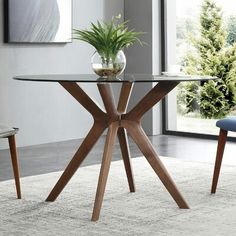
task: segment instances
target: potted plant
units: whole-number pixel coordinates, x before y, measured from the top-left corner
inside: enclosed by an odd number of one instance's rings
[[[88,43],[92,45],[96,50],[92,57],[92,68],[96,74],[102,77],[112,77],[120,75],[124,71],[126,64],[126,59],[122,49],[127,48],[136,42],[139,42],[142,46],[142,43],[138,37],[142,32],[136,32],[128,29],[127,22],[117,23],[121,16],[120,15],[112,19],[111,22],[108,23],[97,21],[97,24],[91,23],[91,30],[86,30],[88,29],[82,30],[74,29],[74,39],[80,40]]]

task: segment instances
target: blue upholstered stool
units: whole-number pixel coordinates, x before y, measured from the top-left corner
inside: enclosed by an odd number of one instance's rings
[[[20,178],[19,174],[19,170],[18,163],[16,146],[15,139],[15,134],[17,133],[18,129],[14,128],[1,124],[0,125],[0,138],[7,138],[9,143],[11,158],[13,169],[17,194],[17,198],[20,199],[21,197]]]
[[[217,121],[216,126],[220,128],[220,132],[219,134],[217,151],[214,171],[212,183],[211,193],[215,193],[216,191],[218,180],[220,172],[221,165],[223,157],[224,150],[228,131],[231,131],[236,132],[236,117],[231,117],[223,119]]]

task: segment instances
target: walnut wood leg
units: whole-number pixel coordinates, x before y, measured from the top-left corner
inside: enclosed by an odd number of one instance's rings
[[[130,192],[135,192],[134,178],[133,177],[131,162],[131,158],[129,147],[128,140],[126,132],[124,128],[120,127],[118,130],[118,137],[122,154],[123,159],[127,177],[129,186]],[[123,114],[126,111],[130,97],[132,91],[133,85],[133,83],[127,82],[122,84],[119,100],[117,108],[117,110],[119,114]]]
[[[70,93],[93,117],[95,121],[97,119],[106,121],[106,115],[102,109],[96,104],[76,82],[60,82],[60,85]]]
[[[74,174],[88,154],[97,141],[104,131],[106,127],[98,123],[94,123],[94,124],[90,131],[86,137],[70,162],[66,168],[62,175],[49,195],[46,200],[47,201],[54,201],[58,196],[64,188]]]
[[[99,218],[101,208],[105,190],[108,175],[112,156],[112,152],[116,137],[117,134],[118,124],[114,122],[109,126],[105,144],[103,158],[100,172],[95,201],[92,217],[91,221],[97,221]]]
[[[16,188],[17,194],[17,198],[20,199],[21,199],[21,194],[20,179],[18,163],[17,154],[15,138],[15,135],[11,135],[13,136],[8,137],[9,144],[11,156],[12,166],[13,166],[13,170],[15,181]]]
[[[104,131],[107,126],[107,116],[101,108],[92,100],[76,82],[60,82],[60,85],[70,93],[94,118],[94,124],[93,126],[72,159],[68,165],[60,178],[50,193],[46,200],[47,201],[53,201],[57,198],[71,178],[79,167],[90,151]]]
[[[129,101],[133,87],[133,83],[129,82],[125,82],[127,83],[123,83],[121,88],[120,95],[117,108],[118,113],[122,114],[127,111],[126,110],[129,102]]]
[[[167,95],[170,91],[176,87],[180,83],[177,81],[161,81],[143,97],[131,111],[126,114],[122,115],[121,126],[126,128],[128,132],[136,143],[160,179],[164,185],[176,202],[180,208],[186,208],[184,209],[190,208],[186,202],[168,173],[166,169],[159,158],[152,145],[148,138],[144,132],[140,124],[140,121],[144,114],[149,110],[157,103]]]
[[[166,81],[158,83],[148,94],[144,96],[138,104],[129,112],[125,114],[133,84],[132,82],[123,83],[118,106],[116,109],[114,98],[110,84],[106,83],[98,83],[97,85],[105,107],[106,113],[83,91],[77,83],[65,82],[59,82],[93,117],[95,122],[93,127],[89,133],[50,194],[47,199],[47,201],[54,201],[66,185],[103,132],[105,128],[108,128],[102,163],[99,178],[95,202],[92,217],[92,221],[97,221],[99,217],[105,190],[107,180],[112,156],[112,151],[117,133],[119,138],[127,176],[131,192],[135,190],[130,160],[130,156],[127,137],[124,128],[128,131],[154,170],[161,180],[180,208],[188,208],[187,204],[181,195],[167,171],[163,165],[146,135],[140,125],[140,121],[143,115],[157,103],[180,82]]]
[[[119,128],[118,131],[118,137],[121,149],[123,159],[125,168],[128,181],[129,185],[130,192],[135,192],[135,187],[134,183],[132,170],[130,158],[130,153],[129,148],[127,135],[125,130],[123,129],[125,128]]]
[[[146,158],[149,163],[160,179],[168,191],[176,202],[179,207],[180,208],[184,209],[188,209],[189,207],[188,205],[179,191],[177,187],[167,171],[163,164],[159,158],[152,145],[142,128],[139,123],[127,121],[123,121],[123,125],[131,136],[139,148]]]
[[[218,140],[218,144],[216,157],[214,171],[212,183],[211,193],[215,193],[216,191],[218,180],[220,172],[222,162],[224,151],[226,141],[228,132],[222,129],[220,129],[220,132]]]
[[[126,114],[123,115],[123,119],[126,119],[136,121],[140,121],[144,114],[148,111],[156,104],[167,95],[170,91],[176,87],[179,83],[178,81],[162,81],[164,82],[160,82],[145,95],[137,104],[133,109]]]

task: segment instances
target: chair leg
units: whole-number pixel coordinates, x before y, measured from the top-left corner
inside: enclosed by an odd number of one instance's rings
[[[21,195],[20,180],[19,170],[18,163],[17,152],[16,148],[15,135],[11,135],[13,136],[9,136],[8,139],[10,150],[11,158],[13,169],[14,176],[15,180],[16,189],[17,193],[17,198],[20,199],[21,199]]]
[[[213,177],[212,184],[211,193],[215,193],[216,191],[218,180],[220,172],[221,165],[223,157],[225,145],[227,137],[227,135],[228,131],[221,129],[220,130],[218,141],[217,153],[216,156],[215,165]]]

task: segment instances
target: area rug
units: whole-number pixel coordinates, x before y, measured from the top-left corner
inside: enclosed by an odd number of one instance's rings
[[[141,157],[132,160],[135,178],[136,188],[136,193],[129,193],[124,167],[122,161],[112,162],[101,214],[99,221],[95,223],[90,221],[92,211],[100,165],[95,165],[81,168],[74,177],[56,201],[52,203],[46,203],[44,200],[61,174],[61,172],[57,172],[30,177],[22,178],[22,188],[24,196],[22,200],[15,200],[14,181],[0,182],[0,235],[15,236],[44,236],[57,235],[80,236],[84,235],[88,236],[99,235],[104,236],[109,235],[149,235],[189,235],[236,235],[236,166],[223,166],[217,194],[211,196],[210,189],[213,168],[211,164],[192,162],[185,162],[171,158],[161,157],[163,161],[191,208],[187,210],[179,209],[145,159]]]

